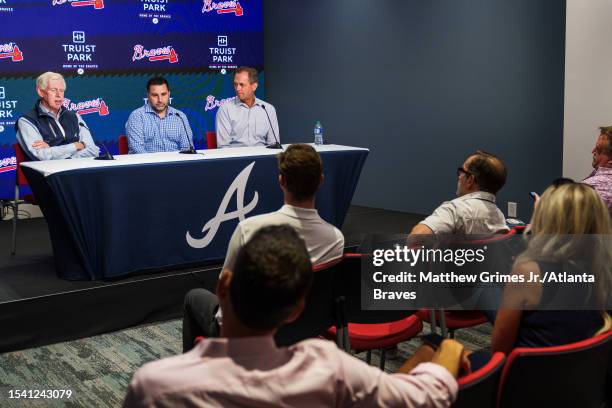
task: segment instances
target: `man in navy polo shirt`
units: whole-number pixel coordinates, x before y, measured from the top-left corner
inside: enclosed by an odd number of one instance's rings
[[[170,97],[170,88],[166,79],[162,77],[154,77],[147,82],[147,101],[143,107],[137,109],[131,113],[126,124],[126,133],[128,137],[129,154],[138,153],[166,152],[188,150],[192,145],[192,132],[185,114],[169,105]]]
[[[62,75],[54,72],[46,72],[38,77],[36,83],[36,90],[40,98],[36,103],[34,108],[19,118],[15,125],[17,140],[31,160],[48,160],[72,158],[95,157],[99,156],[99,149],[93,141],[91,134],[82,118],[78,114],[68,110],[64,105],[64,94],[66,90],[66,83]]]

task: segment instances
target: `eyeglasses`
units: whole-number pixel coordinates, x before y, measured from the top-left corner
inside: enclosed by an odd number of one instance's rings
[[[468,176],[473,175],[471,176],[475,176],[474,174],[466,170],[462,167],[458,167],[457,170],[457,176],[459,177],[461,173],[466,174]]]

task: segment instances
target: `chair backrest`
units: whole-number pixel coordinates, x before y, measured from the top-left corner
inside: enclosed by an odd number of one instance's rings
[[[368,324],[393,322],[414,314],[417,310],[363,310],[361,305],[362,277],[362,262],[367,262],[371,263],[371,256],[367,255],[346,253],[335,283],[336,293],[335,298],[343,298],[343,317],[346,323],[359,323]]]
[[[25,153],[19,143],[14,143],[13,148],[15,152],[17,164],[16,171],[16,184],[20,186],[25,186],[29,185],[29,184],[20,166],[21,163],[28,161],[28,159]]]
[[[457,253],[458,250],[469,251],[483,251],[484,257],[483,262],[465,262],[462,266],[449,261],[444,266],[444,272],[453,272],[463,275],[479,276],[483,271],[496,272],[504,274],[510,274],[516,257],[525,248],[525,242],[517,234],[517,230],[511,228],[506,234],[497,234],[480,238],[450,242],[447,247]],[[451,309],[456,307],[451,303],[460,304],[467,310],[481,310],[486,304],[492,309],[497,309],[501,292],[501,286],[493,284],[489,286],[481,284],[482,290],[475,289],[473,285],[458,283],[448,285],[451,304],[443,306]]]
[[[603,406],[605,399],[607,370],[609,369],[610,355],[612,347],[612,330],[600,335],[578,342],[561,346],[538,348],[516,348],[509,355],[501,377],[498,400],[498,408],[510,407],[569,407],[594,408]]]
[[[496,402],[497,392],[502,370],[505,360],[505,355],[500,352],[495,352],[488,363],[479,369],[465,376],[458,379],[459,389],[456,401],[452,406],[453,408],[488,407],[493,407]]]
[[[217,145],[216,132],[212,131],[207,131],[206,133],[206,137],[207,149],[216,149]]]
[[[275,339],[278,346],[287,346],[308,338],[315,337],[324,332],[331,326],[336,325],[336,316],[334,306],[334,283],[336,274],[344,261],[341,257],[340,259],[322,265],[318,265],[313,268],[314,272],[313,284],[306,298],[304,310],[297,320],[289,324],[282,326],[277,332]]]
[[[123,135],[120,135],[118,139],[118,146],[119,154],[123,155],[129,153],[129,149],[128,140],[127,136]]]

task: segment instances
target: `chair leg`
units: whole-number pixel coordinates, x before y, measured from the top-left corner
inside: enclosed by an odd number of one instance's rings
[[[448,331],[446,325],[445,312],[443,308],[441,308],[440,311],[440,319],[439,317],[440,323],[441,335],[442,337],[446,337],[448,333]]]
[[[369,364],[371,364],[371,350],[368,350],[366,356],[366,362]]]
[[[13,203],[13,208],[12,231],[12,244],[11,255],[15,255],[16,249],[16,238],[17,224],[18,216],[19,194],[19,188],[17,184],[15,187],[15,199]]]
[[[380,358],[379,368],[384,371],[385,363],[386,351],[385,349],[381,349]]]

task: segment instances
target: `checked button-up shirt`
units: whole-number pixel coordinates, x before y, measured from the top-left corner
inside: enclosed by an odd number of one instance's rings
[[[129,154],[138,153],[146,153],[176,151],[189,149],[193,139],[193,135],[186,115],[182,112],[170,106],[169,105],[165,118],[160,118],[147,102],[143,107],[137,109],[131,113],[125,126],[128,139],[129,149]]]

